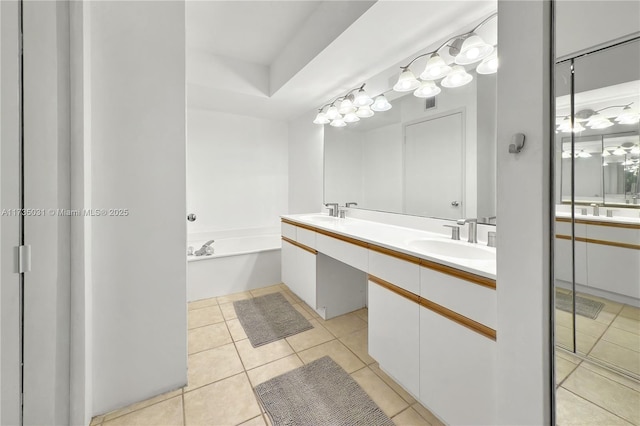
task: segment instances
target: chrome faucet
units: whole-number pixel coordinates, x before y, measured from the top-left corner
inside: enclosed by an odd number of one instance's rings
[[[207,241],[203,246],[194,253],[195,256],[199,256],[208,255],[212,254],[212,250],[207,250],[211,247],[209,246],[214,243],[214,240]]]
[[[457,222],[458,225],[463,225],[467,223],[469,224],[468,235],[468,242],[471,243],[477,243],[477,219],[459,219]]]
[[[325,205],[329,210],[329,215],[333,217],[338,217],[339,213],[338,203],[326,203]]]
[[[593,203],[589,205],[592,207],[593,207],[593,216],[599,216],[599,205],[595,203]]]
[[[345,205],[345,207],[349,208],[350,207],[356,206],[359,204],[356,202],[347,202]]]

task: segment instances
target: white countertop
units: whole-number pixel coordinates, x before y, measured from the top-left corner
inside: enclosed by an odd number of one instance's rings
[[[622,224],[633,224],[640,225],[640,217],[638,218],[621,216],[607,217],[606,215],[594,216],[591,214],[584,215],[576,213],[574,218],[577,220],[585,220],[597,222],[617,223]],[[560,212],[556,211],[556,217],[563,218],[571,218],[571,212]]]
[[[482,244],[471,244],[464,241],[454,241],[442,234],[410,228],[353,218],[340,219],[331,217],[325,214],[313,213],[309,214],[281,215],[281,217],[288,220],[332,232],[340,235],[357,239],[367,243],[373,244],[403,253],[492,279],[496,279],[496,249]],[[453,245],[460,245],[462,249],[471,247],[493,254],[492,259],[483,260],[471,259],[447,256],[434,252],[417,251],[408,245],[413,241],[423,239],[445,241]],[[323,217],[325,220],[311,220],[307,217]]]

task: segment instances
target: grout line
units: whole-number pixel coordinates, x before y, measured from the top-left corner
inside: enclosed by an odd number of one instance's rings
[[[629,420],[606,408],[601,406],[593,401],[591,401],[565,387],[562,387],[563,389],[581,399],[617,417],[621,419],[626,422],[633,424],[633,420]]]

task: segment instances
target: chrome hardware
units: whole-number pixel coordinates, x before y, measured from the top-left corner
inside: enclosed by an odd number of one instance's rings
[[[514,154],[520,153],[522,150],[525,144],[525,135],[522,133],[517,133],[512,136],[511,142],[512,142],[509,146],[509,153]]]
[[[452,240],[460,240],[460,227],[456,225],[444,225],[442,226],[451,228],[452,232],[451,237]]]
[[[347,202],[345,205],[345,207],[349,208],[350,207],[356,206],[359,204],[356,202]]]
[[[589,205],[592,207],[593,207],[593,216],[599,216],[599,205],[595,203],[593,203]]]
[[[338,203],[326,203],[325,205],[329,210],[329,215],[333,217],[338,217],[339,214],[338,209]]]
[[[457,221],[458,226],[459,225],[463,225],[468,223],[469,225],[468,236],[468,242],[471,243],[477,243],[477,219],[461,219]]]
[[[189,222],[193,222],[196,221],[196,215],[194,213],[190,213],[187,217],[187,219]]]
[[[457,201],[452,201],[451,203],[451,207],[452,206],[456,207],[459,206],[459,202]]]
[[[339,209],[339,218],[343,218],[342,219],[346,218],[346,210],[342,209]]]
[[[489,231],[488,234],[487,246],[490,247],[496,247],[496,232],[494,231]]]
[[[613,217],[613,213],[618,211],[619,210],[612,209],[608,209],[606,213],[606,217],[612,218]]]
[[[16,273],[25,273],[31,271],[31,245],[22,245],[16,247],[16,252],[17,256],[16,263]]]
[[[213,247],[209,247],[214,243],[214,240],[207,241],[204,245],[193,254],[196,256],[210,255],[214,253]]]

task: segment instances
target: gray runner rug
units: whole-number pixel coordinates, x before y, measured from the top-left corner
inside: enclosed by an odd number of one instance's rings
[[[576,314],[592,319],[596,319],[598,315],[605,305],[601,302],[578,296],[577,295],[575,304]],[[556,292],[555,298],[556,308],[571,313],[573,310],[573,303],[571,294],[560,293]]]
[[[313,328],[312,324],[289,303],[280,292],[245,300],[235,301],[234,306],[238,318],[253,347],[258,347]]]
[[[393,426],[394,424],[389,418],[371,399],[353,378],[329,357],[325,356],[306,365],[257,385],[255,390],[274,426],[285,425],[289,426],[296,425],[306,426],[317,425],[334,425]]]

